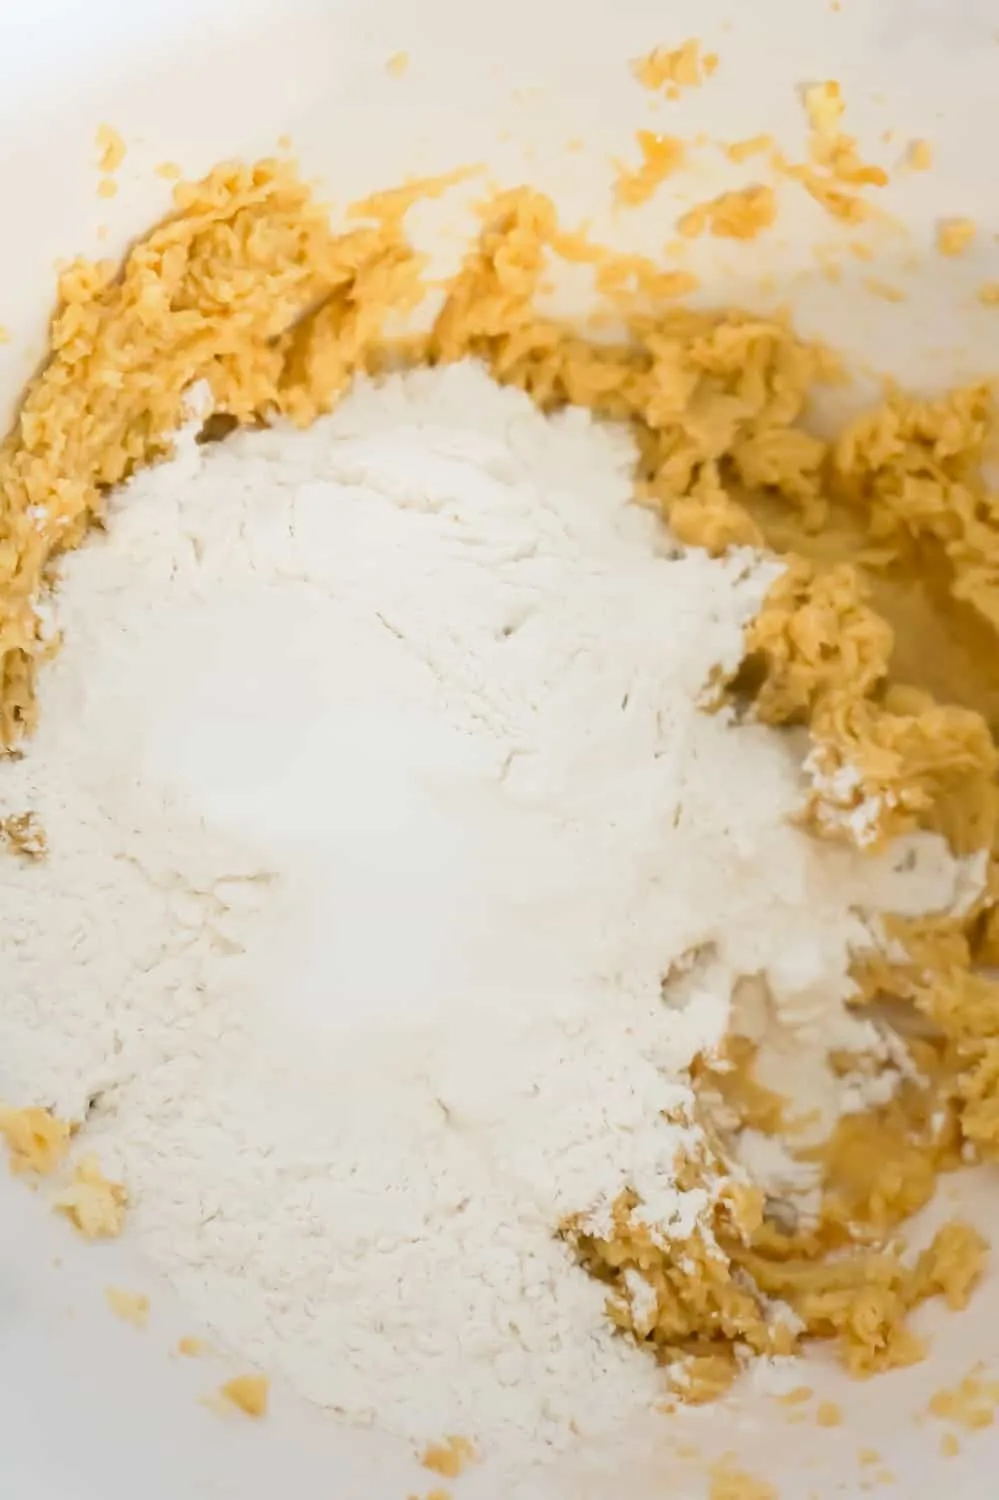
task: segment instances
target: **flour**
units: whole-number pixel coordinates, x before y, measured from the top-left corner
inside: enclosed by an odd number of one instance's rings
[[[552,1233],[563,1215],[587,1209],[598,1225],[625,1184],[662,1241],[688,1236],[708,1196],[677,1189],[672,1165],[691,1128],[665,1122],[690,1102],[687,1064],[724,1034],[738,977],[754,975],[777,1023],[819,1048],[851,1044],[892,1062],[879,1030],[845,1013],[850,952],[871,943],[878,912],[953,902],[961,874],[938,841],[922,836],[875,859],[813,842],[788,823],[807,781],[794,739],[697,708],[714,669],[739,663],[743,633],[777,568],[747,553],[720,560],[678,549],[631,497],[632,441],[575,410],[550,420],[469,364],[359,386],[335,415],[302,434],[273,429],[205,447],[182,435],[174,462],[140,475],[112,500],[109,531],[69,558],[53,607],[66,644],[42,678],[41,727],[22,760],[2,767],[0,812],[37,812],[51,845],[45,862],[0,861],[6,939],[1,960],[0,1095],[86,1120],[87,1145],[131,1190],[130,1233],[217,1336],[318,1402],[420,1440],[452,1431],[534,1456],[582,1431],[610,1430],[663,1391],[654,1364],[609,1331],[601,1293]]]

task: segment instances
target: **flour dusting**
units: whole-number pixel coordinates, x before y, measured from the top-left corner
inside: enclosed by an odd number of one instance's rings
[[[41,679],[41,727],[21,760],[2,767],[0,815],[35,813],[49,841],[44,861],[0,860],[6,939],[0,959],[0,1097],[81,1119],[106,1171],[128,1183],[135,1239],[218,1337],[320,1403],[420,1440],[451,1430],[533,1454],[619,1423],[663,1392],[657,1368],[609,1328],[602,1293],[554,1234],[562,1216],[588,1210],[595,1225],[626,1185],[661,1242],[684,1239],[705,1211],[706,1190],[680,1191],[673,1164],[693,1128],[671,1123],[690,1105],[689,1062],[722,1038],[740,978],[759,986],[774,1023],[822,1048],[847,1046],[893,1063],[879,1030],[845,1012],[850,954],[876,941],[878,913],[952,904],[963,876],[940,842],[920,835],[878,857],[810,840],[789,822],[807,787],[796,740],[700,707],[714,672],[731,669],[778,564],[741,552],[719,560],[675,546],[656,520],[632,502],[632,439],[574,409],[549,419],[470,363],[359,384],[335,414],[303,433],[277,428],[202,446],[183,433],[173,462],[140,474],[110,501],[109,529],[67,560],[50,608],[66,642]]]

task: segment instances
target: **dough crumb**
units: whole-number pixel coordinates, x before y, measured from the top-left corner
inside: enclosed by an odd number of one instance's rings
[[[714,53],[701,53],[700,40],[688,39],[677,49],[657,47],[633,64],[635,74],[641,84],[651,91],[658,91],[665,86],[667,95],[671,99],[678,98],[683,88],[697,88],[717,70],[718,58]]]
[[[940,1443],[940,1452],[943,1457],[954,1457],[958,1455],[961,1450],[959,1441],[955,1434],[951,1433],[945,1433],[942,1437]]]
[[[29,811],[19,814],[9,815],[0,819],[0,842],[5,843],[10,852],[25,859],[32,860],[43,858],[47,851],[47,841],[44,829],[36,815]]]
[[[116,1238],[124,1228],[127,1193],[122,1184],[108,1180],[103,1174],[95,1157],[87,1156],[77,1165],[71,1185],[60,1193],[54,1204],[56,1211],[65,1215],[86,1239]]]
[[[856,186],[885,186],[889,180],[884,168],[862,162],[859,155],[856,138],[839,130],[839,123],[846,108],[840,85],[835,81],[828,81],[806,89],[804,95],[806,111],[812,128],[809,151],[812,162],[817,166],[827,170],[831,177],[841,183]]]
[[[264,1376],[247,1374],[232,1378],[221,1386],[219,1393],[225,1402],[237,1408],[248,1416],[258,1420],[267,1414],[269,1402],[269,1381]]]
[[[110,199],[116,196],[118,191],[118,185],[115,179],[109,176],[105,176],[99,180],[97,190],[98,196],[104,199]]]
[[[795,165],[782,164],[786,174],[799,182],[809,194],[831,217],[844,223],[857,224],[864,222],[871,217],[871,206],[857,194],[847,192],[828,177],[821,174],[807,164]]]
[[[685,149],[683,141],[676,137],[660,134],[643,129],[636,134],[642,160],[640,166],[634,170],[618,163],[618,177],[615,187],[615,199],[620,206],[633,207],[648,201],[661,183],[681,169],[685,161]]]
[[[155,174],[159,177],[169,181],[178,181],[182,175],[182,169],[178,163],[171,161],[164,161],[155,166]]]
[[[831,217],[845,223],[859,223],[870,217],[873,208],[854,189],[866,187],[884,187],[889,180],[884,168],[864,162],[860,156],[856,138],[841,131],[839,125],[845,110],[845,103],[839,83],[833,79],[805,87],[802,96],[811,131],[809,142],[809,163],[790,164],[778,150],[773,153],[772,164],[779,173],[799,182],[813,198]]]
[[[930,143],[924,139],[913,141],[909,149],[908,164],[913,171],[927,171],[933,166],[933,152]]]
[[[977,229],[976,222],[969,218],[955,218],[941,221],[937,229],[937,248],[942,255],[950,257],[958,257],[968,249],[976,237]]]
[[[803,92],[806,113],[813,130],[819,137],[825,139],[833,137],[845,108],[839,83],[831,80],[806,87]]]
[[[983,306],[992,307],[999,306],[999,281],[984,282],[978,289],[978,300]]]
[[[195,1336],[184,1336],[179,1339],[176,1350],[179,1355],[186,1357],[198,1357],[207,1352],[207,1345],[203,1340]]]
[[[819,1404],[816,1410],[816,1422],[820,1427],[829,1428],[841,1426],[843,1419],[842,1409],[836,1402],[824,1401]]]
[[[670,1370],[671,1385],[685,1405],[703,1405],[713,1402],[731,1388],[739,1374],[738,1364],[726,1353],[717,1354],[691,1355],[676,1363]],[[658,1307],[653,1314],[658,1317]],[[629,1310],[633,1321],[633,1311]]]
[[[996,1408],[999,1404],[999,1380],[983,1378],[980,1373],[973,1371],[955,1386],[941,1389],[931,1398],[928,1409],[931,1415],[953,1423],[970,1432],[993,1426]]]
[[[108,124],[102,123],[98,128],[96,135],[96,143],[98,154],[98,167],[102,173],[113,174],[121,164],[126,154],[126,145],[120,133]]]
[[[142,1330],[147,1326],[150,1306],[149,1297],[144,1294],[132,1293],[122,1289],[111,1287],[106,1290],[106,1299],[109,1307],[116,1316]]]
[[[409,54],[405,51],[400,51],[391,55],[386,62],[386,70],[392,77],[403,77],[409,65]]]
[[[398,187],[377,191],[351,204],[347,210],[347,217],[353,220],[368,219],[376,221],[386,233],[394,231],[401,233],[406,214],[418,202],[441,197],[452,188],[481,173],[484,169],[482,163],[463,166],[448,172],[408,180]],[[415,279],[409,298],[393,302],[394,310],[406,311],[418,302],[422,291]],[[394,296],[400,298],[402,289],[397,287]]]
[[[30,1107],[21,1109],[0,1108],[0,1132],[6,1143],[10,1157],[11,1171],[16,1175],[29,1172],[39,1176],[49,1176],[59,1167],[67,1154],[72,1127],[43,1108]]]
[[[762,154],[773,149],[774,142],[772,136],[768,134],[760,134],[755,136],[731,143],[724,147],[725,153],[729,160],[737,164],[741,163],[755,155]]]
[[[428,1445],[421,1456],[420,1462],[424,1467],[445,1477],[453,1479],[459,1477],[466,1469],[477,1461],[478,1454],[474,1444],[466,1437],[450,1435],[441,1443]]]
[[[775,193],[769,186],[755,185],[743,189],[726,192],[713,199],[697,205],[682,216],[677,223],[678,232],[686,238],[695,238],[706,232],[716,237],[745,241],[756,238],[759,233],[773,224],[777,213]]]

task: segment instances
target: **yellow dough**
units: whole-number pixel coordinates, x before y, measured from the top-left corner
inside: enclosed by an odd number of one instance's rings
[[[94,1156],[87,1156],[81,1161],[74,1172],[71,1183],[54,1199],[55,1209],[67,1217],[84,1238],[92,1240],[117,1237],[123,1230],[128,1195],[123,1186],[106,1178]]]
[[[633,1221],[634,1195],[621,1195],[608,1239],[586,1235],[581,1218],[560,1226],[589,1270],[607,1284],[609,1315],[666,1360],[685,1359],[686,1393],[695,1400],[724,1388],[739,1367],[738,1351],[793,1352],[805,1337],[836,1338],[848,1367],[860,1374],[917,1358],[922,1347],[905,1326],[908,1310],[931,1295],[962,1306],[979,1274],[985,1248],[974,1230],[952,1223],[911,1266],[895,1248],[896,1228],[929,1198],[938,1172],[999,1151],[999,988],[977,971],[999,953],[996,780],[999,698],[999,503],[987,494],[979,472],[994,415],[985,385],[926,401],[895,393],[828,443],[807,426],[809,393],[837,373],[829,352],[799,340],[786,320],[729,310],[690,311],[669,300],[689,289],[693,278],[563,235],[547,198],[523,188],[496,197],[429,334],[403,343],[386,338],[387,317],[420,301],[422,263],[404,237],[404,208],[433,183],[367,200],[368,221],[339,235],[286,164],[220,168],[200,184],[177,186],[175,214],[131,250],[123,266],[75,264],[62,276],[48,362],[28,390],[0,457],[0,737],[10,749],[35,723],[35,671],[49,650],[34,605],[58,558],[101,517],[105,492],[139,466],[167,456],[190,384],[207,381],[214,408],[208,435],[280,414],[303,426],[334,405],[356,373],[410,360],[483,359],[497,380],[524,388],[545,411],[571,402],[632,426],[640,455],[635,488],[683,540],[718,553],[737,543],[770,547],[790,560],[747,634],[745,662],[726,690],[773,727],[807,726],[815,784],[801,817],[815,835],[870,844],[916,826],[941,830],[958,853],[989,851],[989,893],[962,918],[891,923],[894,956],[857,967],[861,1001],[891,1000],[925,1022],[910,1044],[921,1077],[875,1114],[843,1121],[823,1149],[824,1203],[815,1228],[791,1231],[765,1216],[762,1193],[736,1185],[705,1108],[703,1152],[676,1165],[681,1182],[712,1185],[710,1217],[688,1242],[665,1248]],[[550,256],[560,254],[594,263],[597,282],[627,329],[617,342],[598,342],[535,309]],[[754,1083],[750,1053],[726,1073],[705,1058],[698,1073],[705,1100],[723,1088],[735,1109],[780,1129],[780,1103]],[[626,1293],[628,1271],[639,1271],[655,1292],[655,1309],[638,1327]],[[27,1163],[49,1138],[7,1116],[5,1134]]]

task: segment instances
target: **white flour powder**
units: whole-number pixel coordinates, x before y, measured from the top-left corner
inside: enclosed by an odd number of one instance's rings
[[[360,386],[336,414],[307,433],[259,432],[206,448],[182,439],[175,462],[140,476],[114,501],[111,529],[68,560],[56,609],[66,646],[42,677],[41,728],[21,761],[2,767],[2,811],[36,810],[51,840],[46,862],[0,861],[3,912],[0,1096],[88,1118],[87,1141],[134,1195],[130,1232],[204,1320],[239,1351],[320,1402],[423,1440],[450,1430],[534,1452],[578,1429],[612,1427],[662,1389],[653,1364],[607,1330],[602,1295],[551,1232],[565,1212],[600,1212],[630,1182],[663,1237],[687,1234],[704,1202],[675,1188],[670,1169],[682,1133],[660,1116],[687,1096],[684,1066],[723,1032],[736,976],[762,975],[776,1012],[804,1035],[878,1045],[876,1033],[842,1012],[850,947],[869,941],[862,913],[951,901],[959,872],[931,838],[875,861],[808,841],[785,821],[802,796],[801,760],[789,739],[696,709],[712,667],[739,661],[742,631],[775,571],[746,555],[721,562],[672,550],[653,519],[629,503],[630,440],[574,411],[551,421],[468,365]]]

